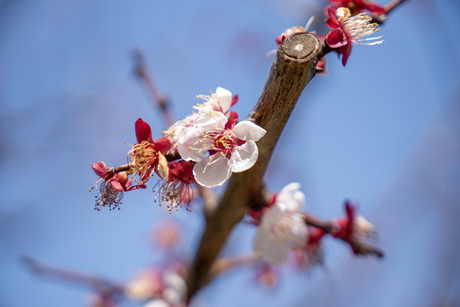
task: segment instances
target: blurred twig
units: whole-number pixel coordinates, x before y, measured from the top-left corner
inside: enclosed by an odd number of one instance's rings
[[[43,277],[55,278],[56,280],[81,285],[91,288],[104,297],[110,297],[112,298],[116,296],[123,295],[124,291],[124,285],[102,278],[84,274],[70,270],[47,265],[41,263],[28,256],[22,256],[21,261],[33,272]]]
[[[174,118],[170,110],[170,104],[166,97],[161,94],[156,85],[148,69],[145,59],[143,55],[139,50],[135,49],[132,53],[134,64],[134,70],[135,74],[146,88],[148,94],[154,105],[158,107],[161,112],[166,128],[171,126],[174,122]]]

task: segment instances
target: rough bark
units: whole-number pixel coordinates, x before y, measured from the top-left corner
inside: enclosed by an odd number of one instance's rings
[[[321,41],[311,33],[299,33],[285,40],[278,49],[262,93],[249,119],[268,131],[266,135],[258,142],[259,156],[255,165],[248,171],[232,175],[224,194],[213,212],[208,213],[207,223],[199,246],[194,259],[189,268],[187,276],[188,295],[189,299],[200,289],[210,281],[211,277],[210,268],[216,259],[233,227],[242,220],[245,214],[257,200],[263,188],[263,177],[276,144],[283,129],[292,112],[299,97],[305,87],[315,74],[317,61],[321,51]]]

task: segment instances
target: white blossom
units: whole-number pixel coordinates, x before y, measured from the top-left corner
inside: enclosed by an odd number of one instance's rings
[[[207,187],[211,187],[222,185],[230,176],[232,172],[241,172],[245,171],[253,166],[257,160],[258,156],[258,149],[256,143],[267,133],[264,129],[249,121],[243,121],[239,123],[232,129],[226,126],[228,119],[222,112],[206,109],[197,115],[193,126],[185,129],[180,135],[178,139],[177,146],[179,153],[184,160],[196,162],[193,172],[196,181],[201,185]],[[209,157],[205,155],[211,150]]]
[[[286,261],[287,252],[291,249],[304,247],[307,242],[308,236],[308,229],[301,215],[302,210],[305,204],[304,195],[299,189],[300,183],[291,183],[282,189],[278,195],[275,204],[267,210],[263,216],[254,242],[254,250],[257,255],[266,258],[269,262],[279,265]]]

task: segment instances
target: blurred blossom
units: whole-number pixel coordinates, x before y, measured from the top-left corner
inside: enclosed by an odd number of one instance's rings
[[[292,260],[295,266],[308,271],[317,266],[324,265],[324,250],[322,245],[321,240],[326,233],[322,229],[308,226],[308,230],[309,234],[309,238],[307,243],[304,247],[293,250],[293,255]]]
[[[256,254],[263,257],[273,264],[282,264],[286,259],[286,255],[289,249],[299,248],[304,246],[307,242],[308,234],[308,229],[301,215],[304,204],[304,194],[297,189],[301,188],[299,183],[291,183],[282,189],[278,195],[275,204],[266,211],[262,217],[254,242],[254,249]]]
[[[185,302],[186,296],[186,287],[185,280],[181,276],[176,273],[172,271],[165,271],[161,277],[161,281],[163,286],[163,290],[160,297],[151,300],[144,306],[153,307],[164,307],[162,306],[171,307],[179,307],[186,306]]]
[[[376,233],[373,225],[363,217],[356,214],[357,209],[355,205],[351,204],[350,202],[346,202],[345,205],[346,215],[333,221],[334,225],[336,226],[336,230],[332,231],[331,235],[337,238],[339,238],[348,243],[351,247],[355,255],[367,255],[374,252],[367,247],[366,239],[375,237]]]
[[[276,287],[278,284],[279,274],[277,268],[269,263],[262,261],[260,264],[255,267],[255,277],[258,284],[268,289],[272,289]]]
[[[164,290],[164,284],[162,278],[163,271],[159,268],[151,268],[140,273],[132,280],[128,283],[125,290],[127,295],[133,299],[138,300],[144,300],[153,298],[161,296]]]
[[[179,226],[175,221],[169,220],[161,221],[160,223],[156,224],[152,232],[153,239],[156,246],[161,248],[165,250],[165,251],[169,251],[173,250],[182,239],[182,234]]]
[[[97,294],[93,294],[89,296],[88,301],[88,306],[91,307],[116,307],[119,305],[118,304],[112,301],[109,297],[109,296],[101,294],[102,295]]]

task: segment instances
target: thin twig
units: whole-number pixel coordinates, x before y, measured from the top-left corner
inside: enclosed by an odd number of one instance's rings
[[[21,261],[32,271],[38,275],[45,277],[49,277],[61,281],[77,284],[91,288],[105,295],[110,295],[111,297],[124,294],[124,285],[110,280],[81,273],[65,269],[47,265],[41,263],[28,256],[22,256]]]
[[[372,14],[372,21],[377,23],[381,25],[382,24],[386,21],[388,15],[396,8],[403,3],[407,1],[408,0],[393,0],[385,5],[384,8],[386,13],[384,14]]]
[[[137,77],[141,80],[147,91],[152,101],[160,110],[166,127],[170,127],[174,122],[174,118],[170,110],[170,106],[169,102],[166,97],[161,94],[156,85],[147,67],[145,59],[143,55],[138,49],[132,51],[132,55],[134,62],[134,70]]]
[[[261,259],[254,254],[249,254],[234,256],[224,257],[216,260],[211,268],[211,274],[214,276],[220,275],[229,271],[230,270],[243,265],[247,265],[255,262]]]
[[[334,224],[330,221],[324,220],[312,215],[312,214],[305,213],[302,217],[307,225],[322,229],[324,232],[329,233],[334,230],[335,230]]]

